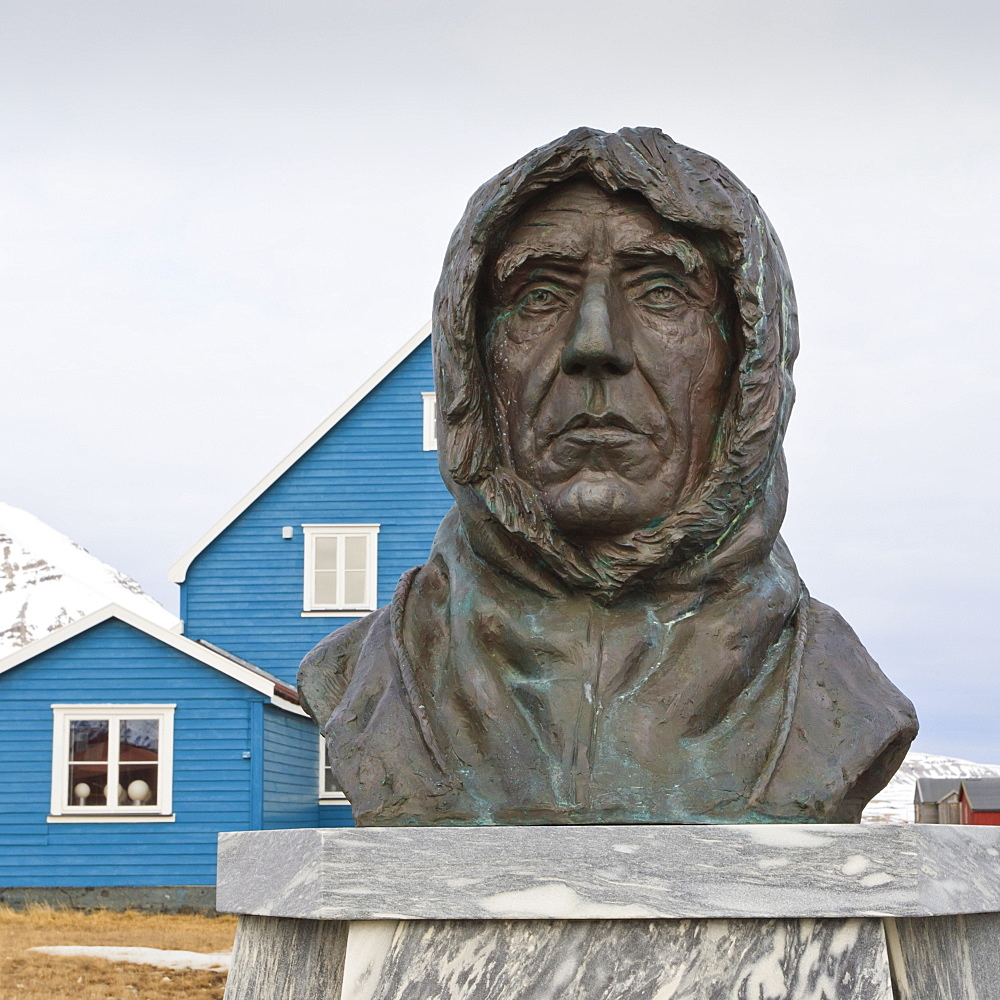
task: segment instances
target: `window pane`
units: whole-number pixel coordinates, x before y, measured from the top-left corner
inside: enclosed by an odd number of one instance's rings
[[[333,571],[318,571],[315,575],[315,603],[319,605],[337,605],[337,574]]]
[[[106,806],[105,792],[107,783],[107,763],[69,764],[68,797],[66,804],[76,806]]]
[[[367,536],[348,536],[344,539],[345,545],[345,567],[348,571],[353,570],[365,570],[367,566]]]
[[[123,803],[130,805],[157,805],[158,773],[158,768],[156,764],[122,764],[119,771],[119,779],[123,794]]]
[[[324,779],[323,788],[325,793],[335,793],[340,791],[334,779],[331,767],[329,763],[324,764]]]
[[[363,570],[361,571],[354,570],[345,572],[345,604],[350,605],[360,605],[365,603],[366,599],[366,574]]]
[[[156,761],[158,757],[158,747],[159,725],[158,720],[152,719],[134,719],[120,721],[120,743],[119,760],[123,762],[128,761]]]
[[[317,536],[314,540],[315,547],[314,552],[315,559],[314,563],[316,570],[337,570],[337,548],[340,539],[336,536]]]
[[[105,720],[71,720],[70,725],[70,760],[79,761],[107,761],[109,722]]]

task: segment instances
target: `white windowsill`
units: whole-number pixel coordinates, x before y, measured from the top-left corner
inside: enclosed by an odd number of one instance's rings
[[[372,613],[374,609],[357,609],[353,610],[337,610],[305,611],[301,612],[301,617],[363,617]]]
[[[338,805],[349,804],[349,802],[345,795],[341,794],[334,795],[332,794],[327,794],[319,797],[319,805]]]
[[[104,813],[91,815],[82,814],[50,815],[46,817],[47,823],[95,823],[166,822],[176,822],[175,814],[164,815],[160,814],[118,814]]]

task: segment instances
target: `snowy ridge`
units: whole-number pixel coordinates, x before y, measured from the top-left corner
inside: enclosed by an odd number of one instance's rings
[[[0,502],[0,658],[58,628],[114,602],[168,630],[177,626],[180,620],[143,591],[138,583],[90,554],[70,539],[27,512]]]
[[[914,822],[914,807],[913,803],[916,780],[923,777],[934,778],[966,778],[1000,776],[1000,765],[986,765],[955,758],[911,751],[888,785],[865,808],[862,819],[862,823],[881,822],[903,823]]]

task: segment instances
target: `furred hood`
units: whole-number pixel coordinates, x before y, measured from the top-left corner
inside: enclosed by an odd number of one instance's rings
[[[894,772],[918,729],[912,706],[881,672],[837,612],[810,597],[779,534],[788,488],[781,444],[793,397],[791,369],[798,345],[794,299],[784,253],[754,196],[720,163],[649,128],[611,134],[584,128],[526,155],[475,193],[449,247],[435,303],[434,338],[441,472],[457,503],[442,522],[427,562],[403,574],[390,605],[330,635],[307,656],[299,673],[303,702],[325,731],[335,775],[361,825],[516,823],[856,822],[864,805]],[[707,254],[730,295],[728,336],[733,347],[733,373],[706,473],[655,525],[609,541],[572,542],[557,530],[538,492],[515,473],[483,361],[485,274],[517,215],[550,186],[583,175],[610,192],[635,192]]]
[[[695,585],[733,565],[763,558],[774,544],[783,515],[787,487],[781,444],[794,394],[791,371],[798,345],[794,292],[782,247],[754,195],[721,163],[650,128],[624,129],[615,134],[583,127],[533,151],[486,183],[473,195],[450,242],[435,299],[433,338],[439,418],[439,457],[443,478],[457,501],[473,546],[490,560],[545,585],[533,568],[539,557],[555,577],[607,603],[633,582],[666,575],[673,585]],[[631,191],[642,195],[663,218],[705,239],[722,281],[730,286],[738,322],[734,335],[736,370],[719,429],[709,472],[673,513],[654,526],[608,542],[582,546],[566,540],[551,522],[535,489],[515,474],[500,442],[480,347],[481,324],[475,304],[483,286],[484,267],[515,216],[547,188],[582,174],[609,192]]]

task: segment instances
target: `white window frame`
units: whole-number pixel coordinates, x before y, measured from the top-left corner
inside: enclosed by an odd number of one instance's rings
[[[328,791],[325,786],[325,771],[329,767],[324,736],[320,733],[319,742],[318,773],[319,780],[318,787],[318,795],[321,803],[345,803],[348,801],[343,791]]]
[[[423,432],[423,451],[437,451],[438,447],[436,435],[437,419],[436,392],[422,392]]]
[[[303,524],[304,551],[303,616],[355,617],[377,609],[377,564],[379,524]],[[357,604],[337,603],[330,605],[320,605],[315,599],[315,540],[320,537],[336,536],[341,539],[350,535],[366,535],[368,544],[367,557],[368,575],[364,602]],[[339,574],[339,587],[342,594],[343,582],[343,570]],[[344,553],[344,547],[342,543],[338,548],[338,553]]]
[[[89,820],[99,822],[172,821],[173,731],[175,704],[96,703],[51,704],[53,715],[53,744],[51,796],[49,822],[85,822]],[[119,722],[134,719],[154,719],[158,720],[157,793],[158,802],[154,805],[119,805],[89,806],[69,805],[69,777],[70,723],[74,720],[106,720],[109,724],[109,749],[108,784],[111,788],[118,784],[119,760],[110,761],[111,734],[117,731]]]

